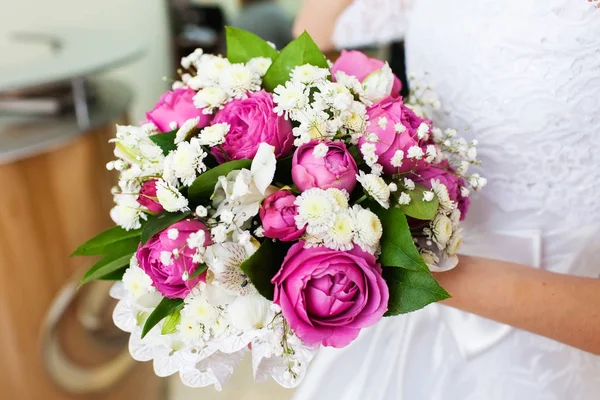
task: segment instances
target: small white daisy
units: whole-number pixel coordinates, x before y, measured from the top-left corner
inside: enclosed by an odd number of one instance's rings
[[[227,123],[218,123],[211,126],[207,127],[202,130],[198,136],[198,140],[201,145],[215,146],[223,143],[226,136],[230,129],[230,125]]]
[[[336,200],[331,194],[324,190],[317,188],[313,188],[304,192],[297,197],[295,203],[298,208],[298,214],[295,218],[297,227],[300,229],[306,226],[308,234],[318,234],[326,231],[332,227],[335,220],[335,215],[339,210],[339,206]]]
[[[381,222],[377,216],[369,210],[356,205],[352,208],[355,225],[355,235],[353,240],[357,244],[365,251],[374,254],[379,246],[379,242],[383,234],[383,230]]]
[[[357,180],[363,187],[364,191],[379,203],[383,207],[387,209],[389,206],[390,189],[384,180],[379,176],[372,174],[366,174],[361,170],[357,176],[356,174]]]

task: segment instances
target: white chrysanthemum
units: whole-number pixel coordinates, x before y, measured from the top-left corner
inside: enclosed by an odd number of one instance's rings
[[[436,194],[432,191],[426,191],[424,192],[423,193],[423,201],[428,202],[432,201],[434,199],[435,195]]]
[[[191,293],[185,298],[185,304],[181,311],[182,318],[184,317],[209,327],[214,324],[219,316],[220,312],[218,308],[210,303],[204,291],[199,292],[195,291]]]
[[[420,254],[423,259],[423,260],[427,266],[431,269],[432,267],[436,267],[440,261],[438,255],[432,251],[428,249],[420,249]]]
[[[273,100],[276,105],[273,110],[279,115],[284,115],[287,117],[289,113],[296,110],[305,108],[309,101],[308,92],[304,85],[294,83],[288,80],[285,85],[279,85],[274,89]]]
[[[399,197],[398,202],[399,205],[406,205],[410,204],[411,200],[412,200],[410,195],[405,192],[402,192]]]
[[[447,187],[438,180],[431,179],[431,188],[438,198],[439,204],[441,210],[446,213],[451,211],[456,208],[456,204],[451,200],[448,192]]]
[[[309,108],[294,115],[295,119],[300,122],[300,126],[293,129],[294,135],[303,138],[307,138],[303,142],[314,140],[319,140],[334,136],[336,132],[330,129],[329,120],[329,116],[326,112],[312,108]]]
[[[228,59],[221,56],[217,56],[209,54],[203,54],[196,63],[197,74],[194,79],[198,78],[202,83],[199,87],[214,86],[219,86],[220,80],[221,78],[231,65]]]
[[[354,242],[360,246],[364,251],[374,254],[379,246],[379,243],[383,233],[382,224],[377,215],[372,212],[357,205],[355,205],[352,210],[353,212],[355,228]]]
[[[230,67],[224,70],[220,78],[221,85],[230,96],[236,98],[244,98],[248,92],[252,92],[260,90],[261,81],[260,76],[251,69],[242,64],[232,64]]]
[[[351,92],[358,97],[361,103],[369,107],[373,102],[367,98],[367,94],[359,80],[355,76],[346,74],[346,73],[340,70],[341,71],[337,71],[335,75],[336,81],[344,86]]]
[[[365,130],[367,118],[365,105],[362,102],[354,101],[348,112],[343,116],[343,126],[348,129],[355,132],[362,134]]]
[[[204,109],[204,113],[210,114],[215,110],[221,108],[231,99],[227,93],[219,86],[210,86],[200,90],[194,95],[193,99],[195,107]]]
[[[387,209],[389,206],[390,191],[388,186],[386,182],[379,176],[371,174],[366,174],[361,170],[357,176],[357,180],[362,186],[365,192],[378,202],[381,206]]]
[[[187,210],[188,206],[188,200],[180,193],[178,189],[169,184],[163,180],[158,179],[156,183],[157,195],[157,200],[166,211],[171,212],[183,211]]]
[[[111,209],[110,214],[112,220],[121,227],[126,230],[139,229],[141,226],[141,220],[146,220],[147,216],[144,212],[140,204],[136,201],[136,197],[128,194],[115,194],[114,199],[116,206]]]
[[[245,65],[261,77],[265,75],[272,63],[272,59],[265,57],[256,57],[249,60]]]
[[[189,135],[198,124],[200,120],[199,116],[194,118],[188,119],[178,130],[176,134],[176,137],[174,141],[176,144],[185,140],[186,140]]]
[[[445,250],[448,255],[452,256],[457,254],[462,244],[463,238],[462,230],[460,229],[459,229],[454,232],[452,236],[448,242]]]
[[[296,67],[292,70],[290,75],[292,82],[307,85],[313,84],[317,82],[323,81],[329,76],[330,72],[328,69],[317,67],[310,64],[305,64]]]
[[[319,105],[319,107],[324,109],[331,108],[338,112],[345,112],[350,110],[354,102],[354,95],[343,85],[336,82],[327,82],[317,85],[319,92],[314,94],[315,104]]]
[[[300,229],[306,226],[308,234],[318,234],[326,231],[332,227],[335,220],[335,215],[339,210],[339,206],[336,200],[331,194],[324,190],[317,188],[313,188],[304,192],[297,197],[295,203],[298,208],[298,214],[295,218],[297,227]]]
[[[131,264],[129,268],[125,272],[122,279],[125,288],[136,300],[146,294],[155,292],[156,289],[152,286],[152,280],[142,269],[135,265]],[[135,258],[135,255],[132,257]]]
[[[327,155],[329,148],[326,144],[322,143],[320,143],[314,147],[313,152],[313,156],[316,158],[322,159],[323,158]]]
[[[180,179],[183,185],[189,186],[193,183],[197,176],[206,170],[206,166],[203,161],[207,155],[201,146],[201,142],[196,138],[192,138],[190,142],[181,142],[177,145],[177,149],[170,152],[165,161],[165,179],[172,177]]]
[[[411,159],[415,159],[419,160],[423,158],[424,157],[424,153],[422,148],[416,145],[414,145],[409,148],[407,152],[407,158]]]
[[[267,325],[273,317],[273,314],[270,309],[272,303],[261,295],[257,293],[238,297],[228,306],[228,317],[234,327],[244,331],[255,329],[261,329],[267,326]]]
[[[436,215],[435,219],[431,222],[431,230],[433,234],[433,240],[438,244],[440,248],[444,248],[450,239],[453,233],[453,225],[451,219],[441,213]]]
[[[387,62],[386,62],[382,69],[375,71],[370,74],[363,80],[362,85],[366,93],[366,97],[373,102],[377,102],[385,97],[389,96],[392,91],[394,80],[394,75]]]
[[[325,246],[334,250],[343,251],[351,250],[353,247],[353,240],[355,232],[355,220],[350,212],[339,212],[336,216],[332,227],[327,232],[323,234]]]
[[[325,191],[328,193],[333,197],[340,208],[341,209],[349,208],[348,207],[349,195],[347,191],[345,189],[329,188]]]
[[[198,140],[201,145],[215,146],[223,143],[226,136],[230,129],[230,125],[227,123],[218,123],[211,126],[207,127],[202,130],[198,136]]]

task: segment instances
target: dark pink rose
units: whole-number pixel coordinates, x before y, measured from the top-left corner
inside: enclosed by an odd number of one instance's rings
[[[467,186],[464,179],[456,175],[456,171],[449,165],[447,159],[438,164],[424,165],[415,172],[415,176],[410,176],[414,181],[423,185],[430,189],[432,185],[431,180],[438,180],[446,186],[450,199],[458,204],[458,208],[461,213],[461,221],[466,217],[470,205],[470,201],[469,197],[463,197],[461,193],[461,187]]]
[[[371,326],[378,322],[387,310],[389,294],[387,285],[382,276],[382,270],[374,256],[363,251],[357,245],[350,251],[337,251],[322,247],[304,248],[304,242],[300,241],[290,248],[280,270],[271,281],[275,284],[275,293],[274,302],[280,306],[284,317],[302,341],[310,345],[322,345],[340,348],[346,346],[356,338],[362,328]]]
[[[373,58],[371,58],[359,51],[349,51],[343,50],[341,54],[332,67],[331,71],[334,78],[337,71],[342,71],[348,75],[354,76],[362,83],[372,74],[382,69],[385,64],[383,61]],[[390,95],[394,97],[399,97],[402,88],[402,84],[398,77],[393,74],[393,83],[391,86],[391,91],[385,94],[383,97]]]
[[[331,188],[344,189],[350,194],[356,185],[356,175],[358,172],[357,164],[351,155],[347,150],[344,142],[328,142],[312,141],[298,147],[293,157],[292,164],[292,178],[297,187],[302,191],[312,188],[317,188],[326,189]],[[321,143],[328,147],[327,153],[322,157],[314,154],[315,147]]]
[[[275,147],[275,156],[279,158],[287,156],[292,150],[294,140],[291,122],[273,112],[274,105],[271,94],[263,90],[259,92],[250,93],[246,99],[236,99],[227,104],[224,108],[215,115],[213,123],[228,123],[230,128],[221,147],[227,154],[228,158],[233,160],[242,159],[252,159],[256,154],[260,143],[265,142]],[[212,153],[220,163],[226,162],[226,158],[219,147],[213,147]]]
[[[139,265],[151,278],[154,286],[163,296],[170,298],[185,298],[191,289],[195,287],[200,281],[205,279],[205,273],[193,279],[184,280],[184,271],[190,277],[199,265],[193,262],[193,256],[197,250],[187,247],[187,240],[190,235],[202,230],[206,232],[205,246],[210,245],[210,234],[204,224],[200,221],[188,219],[176,223],[152,237],[143,245],[139,246],[136,255]],[[178,250],[178,255],[171,255],[174,249]]]
[[[264,200],[260,209],[260,217],[264,231],[264,235],[269,238],[276,239],[287,242],[296,240],[304,233],[305,229],[298,229],[296,226],[295,217],[297,214],[297,207],[294,203],[296,198],[292,193],[286,190],[279,190],[268,197]]]
[[[420,146],[424,152],[426,149],[426,142],[418,139],[417,130],[422,123],[430,125],[430,121],[420,118],[409,108],[405,106],[400,98],[388,97],[368,107],[367,112],[369,123],[365,133],[368,133],[359,139],[359,147],[366,143],[370,143],[367,139],[369,133],[373,133],[378,137],[378,141],[374,143],[376,147],[376,154],[379,156],[378,163],[382,165],[385,173],[390,174],[400,172],[407,172],[413,169],[419,163],[414,159],[408,159],[408,150],[414,146]],[[399,149],[404,152],[404,160],[400,168],[395,167],[391,164],[391,160]]]
[[[151,212],[156,213],[160,213],[164,211],[164,209],[161,204],[157,200],[156,179],[152,179],[143,183],[139,194],[137,200],[139,204],[145,207]]]
[[[197,127],[202,128],[209,125],[212,117],[211,115],[203,114],[201,109],[195,108],[193,98],[196,93],[192,88],[180,88],[173,91],[169,91],[163,94],[158,102],[151,111],[146,113],[147,120],[155,124],[161,132],[168,132],[172,130],[170,126],[170,122],[176,122],[178,127],[182,125],[189,119],[200,117]]]

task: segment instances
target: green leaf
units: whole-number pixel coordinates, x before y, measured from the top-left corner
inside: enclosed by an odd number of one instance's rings
[[[181,315],[179,309],[172,314],[166,317],[166,319],[161,330],[161,334],[165,335],[175,333],[177,330],[177,326],[179,323],[181,319]]]
[[[275,243],[270,239],[266,239],[261,245],[259,249],[249,258],[241,264],[241,268],[261,295],[272,301],[274,294],[274,286],[271,282],[271,280],[279,270],[290,246],[284,243],[279,242]]]
[[[264,40],[258,36],[254,34],[234,27],[226,26],[227,57],[230,62],[235,63],[246,63],[251,59],[257,57],[263,57],[273,59],[277,58],[278,52]]]
[[[205,264],[200,264],[196,269],[188,278],[189,280],[197,278],[199,276],[203,273],[208,269],[208,266]]]
[[[277,58],[273,62],[263,79],[263,85],[266,90],[272,92],[274,88],[281,84],[285,84],[290,78],[291,71],[297,66],[308,64],[323,68],[329,69],[327,61],[325,57],[321,52],[308,33],[305,32],[289,44],[282,50]]]
[[[413,241],[412,235],[405,215],[397,208],[384,209],[370,201],[369,207],[374,213],[378,215],[383,227],[383,235],[381,241],[381,254],[379,258],[379,262],[386,267],[398,267],[415,271],[427,271],[429,274],[429,269],[423,260]]]
[[[188,193],[189,199],[196,202],[201,200],[210,198],[214,192],[215,186],[220,176],[225,176],[232,171],[245,168],[250,168],[252,160],[245,159],[241,160],[236,160],[227,162],[220,165],[201,174],[192,184],[189,188]]]
[[[149,136],[152,141],[161,148],[164,155],[166,156],[171,151],[177,148],[175,141],[177,130],[174,130],[169,132],[161,133]]]
[[[150,314],[144,325],[142,332],[142,338],[156,325],[163,319],[168,316],[177,312],[182,308],[184,303],[183,299],[171,299],[164,297],[154,311]]]
[[[98,279],[98,280],[111,281],[121,281],[126,270],[128,269],[129,265],[127,265],[123,267],[99,278]]]
[[[387,283],[390,292],[390,296],[386,316],[391,316],[411,312],[423,308],[429,304],[449,298],[450,296],[438,283],[428,271],[416,271],[399,268],[385,267],[383,270],[383,276]]]
[[[111,274],[125,266],[129,265],[130,260],[133,254],[133,253],[127,255],[115,257],[116,256],[107,256],[102,259],[92,266],[85,274],[81,281],[80,285],[83,285],[91,281],[100,279]]]
[[[434,219],[439,206],[439,201],[436,195],[430,202],[423,201],[423,193],[431,190],[422,185],[416,185],[414,190],[405,192],[411,196],[411,202],[407,205],[399,205],[398,207],[405,215],[416,219],[429,221]]]
[[[284,184],[289,185],[293,184],[291,172],[293,156],[287,156],[289,157],[282,158],[277,160],[275,176],[275,182]]]
[[[174,213],[164,212],[155,216],[151,216],[146,224],[143,229],[141,236],[141,241],[142,245],[146,243],[151,237],[167,228],[177,222],[182,220],[192,213],[188,211],[186,212],[178,212]]]
[[[141,229],[127,231],[117,226],[102,232],[78,247],[70,256],[83,256],[102,255],[122,253],[127,249],[134,248],[130,251],[135,251],[141,235]]]

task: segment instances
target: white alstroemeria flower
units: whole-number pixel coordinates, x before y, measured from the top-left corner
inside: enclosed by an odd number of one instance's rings
[[[362,83],[367,98],[372,102],[376,102],[390,95],[391,94],[394,82],[394,75],[387,62],[382,69],[373,72],[364,79]]]
[[[199,116],[194,118],[189,119],[178,129],[174,143],[176,144],[186,140],[189,135],[198,124],[200,120]]]
[[[360,246],[362,250],[374,254],[378,248],[383,232],[382,224],[376,214],[369,210],[363,208],[356,204],[352,209],[352,214],[354,219],[355,233],[353,241]]]
[[[208,268],[207,283],[218,286],[231,295],[238,296],[244,296],[249,294],[256,293],[256,290],[239,266],[250,256],[244,245],[233,242],[216,243],[208,248],[205,255]]]
[[[188,208],[188,200],[180,193],[178,189],[161,179],[156,181],[157,197],[158,202],[162,205],[165,210],[169,212],[186,211]]]
[[[228,317],[234,327],[241,330],[246,331],[256,329],[261,329],[267,326],[270,321],[273,317],[273,313],[270,309],[272,302],[257,293],[244,296],[237,297],[228,307]]]
[[[267,189],[273,180],[276,169],[276,158],[274,154],[275,147],[263,142],[260,144],[256,154],[252,162],[251,169],[254,184],[261,194],[264,195]]]
[[[379,203],[383,207],[387,209],[389,206],[390,190],[386,182],[379,176],[372,174],[365,174],[362,170],[356,176],[358,181],[363,187],[364,191]]]
[[[215,146],[223,143],[226,136],[230,129],[230,125],[227,123],[218,123],[211,126],[202,129],[198,136],[198,140],[201,145]]]

